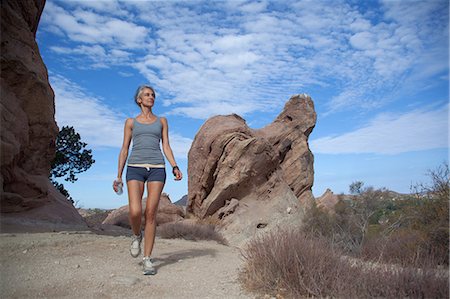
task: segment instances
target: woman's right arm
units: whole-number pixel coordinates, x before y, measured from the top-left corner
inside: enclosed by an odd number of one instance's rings
[[[132,118],[128,118],[125,123],[124,130],[124,137],[122,147],[119,154],[118,165],[118,171],[117,178],[115,182],[122,182],[122,175],[125,164],[128,156],[128,152],[131,141],[132,134],[133,120]],[[116,192],[116,185],[114,182],[113,186],[113,187]]]

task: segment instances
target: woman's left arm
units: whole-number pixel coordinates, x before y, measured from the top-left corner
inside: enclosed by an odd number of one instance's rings
[[[168,125],[167,119],[165,117],[161,117],[162,131],[162,145],[163,151],[167,159],[171,165],[173,169],[173,173],[175,177],[175,180],[181,180],[182,178],[182,173],[178,167],[177,165],[169,142]]]

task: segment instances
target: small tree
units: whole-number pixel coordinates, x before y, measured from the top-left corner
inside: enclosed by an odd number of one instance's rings
[[[356,181],[352,183],[351,183],[349,187],[349,190],[350,194],[356,195],[357,194],[361,194],[363,192],[363,188],[364,184],[362,181]]]
[[[59,131],[56,141],[56,150],[55,157],[51,165],[50,179],[55,186],[61,193],[67,197],[69,201],[74,202],[68,191],[65,189],[63,184],[58,183],[55,179],[57,178],[64,177],[64,181],[73,182],[77,181],[76,174],[83,172],[90,168],[95,161],[92,158],[91,150],[84,149],[88,145],[81,141],[80,134],[76,133],[73,127],[65,126]]]

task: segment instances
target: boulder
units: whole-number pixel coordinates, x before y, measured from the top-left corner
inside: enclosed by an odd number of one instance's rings
[[[1,2],[1,77],[0,81],[1,105],[1,161],[0,184],[1,230],[58,230],[59,224],[65,231],[73,225],[73,229],[86,229],[87,227],[82,218],[68,200],[57,191],[49,181],[50,165],[55,153],[55,141],[58,131],[54,118],[54,92],[49,84],[47,70],[40,55],[35,37],[40,17],[44,7],[45,1],[41,0],[31,0],[17,1],[7,0]]]
[[[259,130],[250,129],[243,118],[235,114],[226,116],[214,116],[204,123],[195,137],[188,155],[188,193],[187,216],[202,219],[210,217],[218,219],[220,229],[230,243],[239,244],[260,231],[270,229],[287,221],[294,224],[299,224],[303,214],[303,207],[311,203],[313,199],[311,189],[313,182],[313,156],[308,146],[308,137],[315,125],[316,116],[311,98],[305,95],[295,95],[287,102],[283,111],[272,124]]]
[[[160,198],[160,200],[156,216],[156,222],[158,226],[165,223],[179,221],[184,219],[184,212],[183,208],[177,205],[173,204],[167,194],[163,193]],[[115,225],[130,228],[129,218],[128,217],[129,209],[128,205],[127,205],[111,211],[102,224],[105,225]],[[145,224],[145,211],[147,199],[145,196],[142,201],[142,228]]]

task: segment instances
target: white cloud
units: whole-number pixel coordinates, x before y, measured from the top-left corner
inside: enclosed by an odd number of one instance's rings
[[[374,36],[369,32],[363,31],[365,32],[359,32],[355,34],[350,38],[350,42],[352,46],[356,48],[356,49],[363,50],[373,49],[376,44],[376,41]]]
[[[363,15],[355,5],[339,2],[332,6],[322,1],[269,2],[229,1],[225,2],[143,1],[112,2],[112,8],[106,7],[105,2],[72,2],[68,4],[48,1],[43,17],[46,30],[63,32],[74,45],[69,52],[67,46],[57,45],[51,47],[57,54],[89,58],[89,65],[80,63],[77,67],[106,67],[120,64],[133,67],[150,81],[161,92],[167,95],[164,104],[175,113],[197,118],[203,118],[223,110],[204,110],[205,105],[213,109],[223,107],[226,100],[234,113],[243,114],[259,110],[279,108],[290,95],[305,92],[304,88],[325,87],[334,90],[327,105],[328,113],[357,108],[369,109],[382,106],[404,84],[423,86],[424,77],[448,69],[446,43],[438,41],[444,37],[448,38],[448,26],[440,3],[421,2],[419,6],[388,1],[380,8],[372,7]],[[415,17],[403,17],[401,13],[405,9]],[[434,57],[442,57],[445,61],[439,61]]]
[[[72,47],[50,46],[49,49],[56,53],[62,54],[68,58],[67,60],[71,60],[75,62],[75,63],[79,63],[78,67],[82,69],[85,68],[108,68],[114,65],[121,65],[126,64],[132,59],[132,55],[130,52],[118,49],[109,49],[100,45],[81,45],[76,47]],[[90,61],[90,65],[86,65],[86,60],[80,59],[80,56],[84,58],[86,57]]]
[[[365,31],[369,29],[370,29],[371,25],[370,21],[367,20],[362,18],[358,18],[349,25],[350,29],[351,29],[357,32],[360,31]]]
[[[56,120],[59,127],[66,126],[73,126],[77,132],[81,135],[82,141],[87,143],[90,148],[94,148],[113,147],[117,148],[122,146],[124,125],[126,117],[123,113],[113,110],[103,103],[102,99],[89,94],[81,87],[60,75],[52,75],[51,73],[50,78],[51,85],[55,93]],[[187,159],[187,155],[193,140],[183,136],[175,132],[169,132],[169,138],[171,146],[176,157]]]
[[[55,94],[55,117],[59,127],[66,126],[73,126],[80,135],[84,142],[88,143],[89,147],[97,148],[102,147],[120,147],[122,144],[124,122],[126,117],[119,112],[113,110],[102,103],[101,99],[89,94],[79,86],[73,82],[59,75],[55,75],[49,74],[50,82]]]
[[[331,136],[315,139],[310,141],[310,146],[313,153],[332,154],[355,154],[364,153],[387,154],[397,154],[407,152],[443,148],[448,147],[448,105],[439,109],[431,110],[416,110],[401,115],[387,114],[385,113],[377,116],[365,126],[352,132],[346,133],[339,136]]]
[[[65,4],[71,5],[73,7],[81,7],[90,9],[100,13],[105,13],[110,14],[115,16],[128,17],[132,17],[131,13],[122,7],[121,2],[117,0],[81,0],[79,1],[71,0],[69,1],[65,1]]]
[[[199,119],[208,118],[215,115],[226,115],[236,113],[236,111],[240,111],[242,115],[253,111],[256,109],[249,103],[238,103],[222,101],[223,102],[215,101],[210,103],[204,103],[200,106],[194,107],[188,107],[184,106],[178,107],[173,109],[170,114],[181,115],[189,115],[190,117]]]
[[[251,2],[244,4],[238,8],[241,10],[248,13],[259,13],[267,9],[267,2],[263,1],[260,2]]]
[[[169,141],[175,157],[178,159],[186,159],[187,161],[188,153],[189,151],[193,141],[192,139],[185,137],[182,136],[176,133],[169,133]]]
[[[130,21],[126,21],[112,17],[100,15],[97,13],[79,8],[75,10],[71,11],[66,10],[62,7],[51,1],[46,3],[42,19],[44,24],[49,24],[53,29],[57,28],[60,32],[64,32],[71,40],[78,42],[92,44],[112,44],[116,47],[129,48],[136,48],[141,47],[149,33],[149,29],[143,26],[137,25]]]

